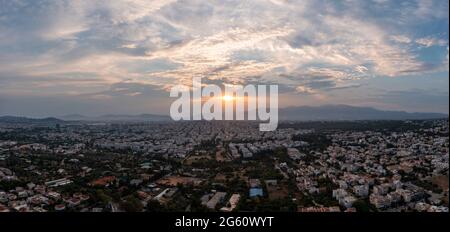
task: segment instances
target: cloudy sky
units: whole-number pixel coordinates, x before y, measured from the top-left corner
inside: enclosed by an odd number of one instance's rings
[[[375,107],[381,109],[448,113],[449,93],[449,25],[449,0],[185,0],[0,0],[0,115],[53,116],[78,113],[88,115],[116,113],[153,113],[164,114],[169,111],[170,98],[167,89],[176,84],[188,83],[192,76],[201,75],[205,77],[205,82],[242,84],[255,83],[280,84],[280,106],[339,104]]]

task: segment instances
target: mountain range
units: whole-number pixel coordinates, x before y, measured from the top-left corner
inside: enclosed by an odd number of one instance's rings
[[[31,123],[36,124],[53,124],[64,123],[64,120],[52,117],[36,119],[34,118],[23,117],[11,116],[0,116],[0,123],[20,124],[27,124]]]
[[[412,113],[401,111],[386,111],[368,107],[359,107],[344,105],[325,105],[323,106],[305,106],[284,108],[279,110],[279,120],[298,121],[339,121],[370,120],[410,120],[437,119],[448,118],[448,114],[436,113]],[[24,117],[6,116],[0,117],[0,122],[7,123],[63,123],[64,121],[93,122],[132,122],[169,121],[171,120],[170,116],[150,114],[131,115],[117,114],[110,114],[101,116],[91,117],[78,114],[72,114],[55,118],[53,117],[38,119]]]
[[[147,114],[133,115],[129,115],[117,114],[119,115],[111,114],[94,117],[91,117],[78,114],[73,114],[71,115],[67,115],[59,117],[57,118],[67,121],[83,121],[106,122],[118,122],[122,121],[127,122],[134,122],[157,121],[166,121],[171,120],[169,116],[161,115]]]
[[[412,113],[401,111],[386,111],[368,107],[359,107],[344,105],[325,105],[323,106],[310,106],[292,107],[280,109],[279,114],[279,119],[282,120],[305,121],[321,121],[364,120],[410,120],[433,119],[447,118],[448,114],[434,113]]]

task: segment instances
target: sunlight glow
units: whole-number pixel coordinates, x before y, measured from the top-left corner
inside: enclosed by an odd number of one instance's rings
[[[235,98],[232,96],[228,95],[224,95],[222,98],[222,100],[227,101],[233,101]]]

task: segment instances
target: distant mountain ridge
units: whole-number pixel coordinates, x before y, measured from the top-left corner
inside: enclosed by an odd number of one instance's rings
[[[279,111],[279,120],[306,121],[340,121],[349,120],[347,121],[356,120],[411,120],[434,119],[448,118],[448,115],[439,113],[412,113],[401,111],[386,111],[368,107],[359,107],[344,105],[326,105],[322,106],[305,106],[284,108]]]
[[[17,124],[26,123],[33,123],[37,124],[41,123],[50,124],[56,124],[63,123],[64,121],[53,117],[49,117],[45,118],[37,119],[25,117],[9,116],[0,116],[0,123],[13,123]]]
[[[401,111],[384,111],[369,107],[359,107],[344,105],[326,105],[322,106],[304,106],[283,108],[279,110],[279,120],[284,121],[344,121],[367,120],[413,120],[436,119],[441,119],[448,118],[448,114],[434,113],[412,113]],[[38,119],[24,117],[6,116],[0,116],[0,123],[57,123],[72,122],[76,121],[81,122],[154,122],[171,121],[170,116],[150,114],[131,115],[117,114],[109,114],[95,117],[91,117],[78,114],[73,114],[62,116],[57,118],[53,117]]]
[[[94,117],[90,117],[78,114],[73,114],[71,115],[67,115],[59,117],[60,119],[68,121],[91,121],[112,122],[117,121],[117,122],[121,121],[128,122],[135,122],[156,121],[168,121],[172,119],[168,116],[162,115],[147,114],[133,115],[114,114],[110,114]]]

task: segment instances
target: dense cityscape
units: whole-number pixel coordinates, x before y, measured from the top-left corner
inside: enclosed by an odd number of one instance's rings
[[[294,122],[282,122],[278,130],[271,132],[259,132],[257,122],[177,122],[128,123],[48,122],[31,123],[27,122],[0,123],[0,212],[50,212],[55,211],[88,212],[273,212],[281,211],[296,212],[448,212],[449,140],[448,119],[441,120],[388,121]]]

